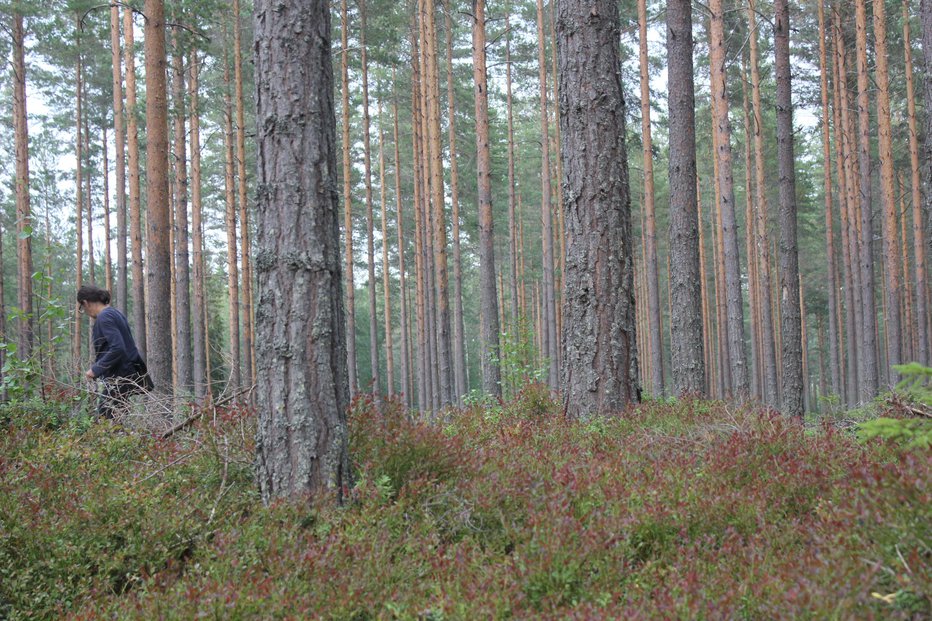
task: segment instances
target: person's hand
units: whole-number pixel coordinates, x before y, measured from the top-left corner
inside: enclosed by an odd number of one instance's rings
[[[94,380],[96,376],[95,375],[93,371],[89,369],[85,373],[85,377],[89,380]]]

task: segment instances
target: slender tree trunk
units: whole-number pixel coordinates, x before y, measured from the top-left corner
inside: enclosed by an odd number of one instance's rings
[[[695,108],[691,3],[687,0],[671,0],[667,5],[667,22],[669,135],[670,139],[669,171],[670,195],[670,256],[672,268],[671,303],[673,308],[671,353],[674,394],[679,395],[694,393],[705,394],[706,388],[703,356],[700,273],[696,192]]]
[[[146,152],[147,198],[147,280],[148,286],[147,313],[149,334],[148,367],[159,392],[172,394],[172,344],[168,336],[173,328],[170,305],[165,302],[170,299],[171,249],[169,245],[169,231],[171,224],[171,212],[168,188],[168,138],[166,80],[165,25],[163,0],[145,0],[146,122],[147,143]]]
[[[146,282],[144,273],[143,256],[142,216],[138,132],[136,103],[135,54],[133,12],[131,7],[125,7],[123,15],[124,50],[124,60],[126,79],[127,158],[130,213],[130,233],[133,287],[133,331],[137,346],[143,356],[147,356],[148,348],[146,310]]]
[[[234,146],[233,125],[233,107],[232,102],[229,58],[225,48],[224,57],[224,113],[225,181],[225,226],[227,234],[227,261],[230,349],[230,382],[234,394],[242,386],[240,332],[239,277],[237,243]]]
[[[451,209],[454,261],[454,293],[453,316],[454,382],[456,400],[459,405],[467,391],[465,360],[465,345],[462,291],[462,263],[460,241],[460,229],[459,196],[458,192],[459,180],[457,160],[455,122],[455,93],[453,75],[452,55],[453,23],[448,5],[445,12],[446,36],[447,96],[448,104],[448,129],[450,152]]]
[[[519,307],[519,292],[517,246],[516,191],[514,123],[512,89],[511,32],[510,17],[511,9],[510,4],[506,9],[505,19],[506,53],[505,59],[506,67],[506,97],[508,132],[508,207],[509,229],[509,255],[511,306],[511,317],[513,325],[509,328],[509,332],[516,331],[518,327]],[[517,333],[512,335],[517,338]]]
[[[928,312],[926,304],[928,285],[925,268],[925,233],[922,218],[922,204],[918,138],[910,31],[909,6],[908,0],[903,1],[903,18],[904,30],[903,39],[905,59],[906,93],[909,136],[912,212],[912,226],[914,257],[913,265],[915,289],[914,318],[914,343],[917,353],[916,358],[923,365],[930,365],[930,336],[926,330],[928,319]],[[904,280],[908,281],[908,277],[904,276]]]
[[[822,108],[823,174],[824,199],[825,203],[825,227],[828,282],[829,353],[831,372],[831,389],[833,394],[841,395],[840,367],[839,363],[837,313],[836,309],[838,288],[836,277],[833,213],[833,204],[831,166],[831,147],[828,84],[828,67],[826,41],[826,28],[824,10],[824,0],[819,0],[818,10],[820,67],[820,88]]]
[[[703,359],[705,384],[708,388],[714,385],[714,374],[715,366],[712,355],[713,350],[712,343],[712,325],[707,278],[703,216],[702,211],[701,184],[697,175],[695,184],[696,190],[697,222],[698,231],[700,288],[702,323]],[[671,261],[668,256],[668,282],[672,288],[672,273],[670,267]],[[671,296],[670,308],[669,312],[672,325],[673,310]],[[672,342],[672,327],[671,329],[671,344]]]
[[[566,0],[559,4],[556,31],[559,60],[560,121],[565,169],[567,241],[564,308],[563,359],[564,412],[575,418],[618,412],[640,400],[634,294],[634,254],[630,213],[630,198],[625,141],[625,106],[620,76],[618,4],[607,0]]]
[[[119,6],[115,4],[110,8],[110,19],[113,105],[115,153],[115,204],[117,215],[117,260],[116,305],[122,312],[127,312],[127,294],[128,288],[127,263],[126,177],[124,116],[123,97],[123,84],[120,39],[120,19]]]
[[[427,80],[426,93],[430,183],[431,191],[435,289],[436,298],[437,354],[437,370],[440,382],[440,405],[445,406],[453,403],[453,370],[451,344],[451,325],[449,303],[448,280],[447,241],[444,211],[445,207],[440,118],[441,114],[434,8],[434,2],[422,0],[424,20],[426,28],[426,65],[423,75]]]
[[[808,343],[807,314],[805,300],[805,289],[802,282],[802,278],[800,277],[799,297],[800,301],[800,312],[801,338],[800,345],[802,356],[802,369],[803,405],[804,411],[811,411],[811,407],[810,388],[811,382],[808,363]]]
[[[381,96],[378,103],[379,162],[379,177],[382,248],[383,311],[385,332],[386,378],[386,392],[390,399],[396,393],[394,388],[395,382],[393,340],[391,316],[390,276],[388,256],[388,236],[384,140],[382,106]]]
[[[234,54],[233,58],[236,114],[236,156],[238,176],[237,191],[241,237],[240,242],[240,257],[242,284],[244,355],[244,365],[249,385],[254,385],[256,377],[255,364],[255,350],[253,334],[254,319],[253,304],[253,277],[250,258],[251,252],[246,169],[245,140],[245,103],[243,89],[240,11],[240,0],[233,0],[234,40]]]
[[[867,24],[865,0],[856,0],[856,38],[858,86],[857,105],[858,115],[858,164],[860,215],[860,248],[859,265],[861,276],[861,294],[863,328],[861,332],[862,346],[859,351],[860,372],[859,382],[861,402],[866,402],[876,396],[878,387],[878,370],[876,332],[876,313],[874,295],[874,272],[872,246],[873,234],[870,137],[871,132],[869,113],[869,84],[867,49]]]
[[[890,113],[889,75],[887,54],[885,5],[883,0],[873,0],[874,48],[877,116],[878,122],[880,170],[883,212],[883,251],[886,276],[883,283],[886,303],[885,321],[887,348],[885,371],[879,374],[879,379],[886,389],[896,380],[891,366],[901,364],[900,281],[898,263],[896,197],[892,139],[892,126]]]
[[[901,265],[904,285],[900,318],[901,332],[901,360],[906,361],[916,360],[916,353],[914,345],[918,338],[912,330],[913,323],[912,314],[912,290],[914,286],[910,281],[909,274],[909,244],[907,232],[907,189],[903,172],[899,171],[898,175],[899,215],[899,230],[897,242],[900,250]]]
[[[84,96],[83,85],[83,59],[81,49],[80,34],[76,38],[75,95],[75,114],[76,118],[75,131],[75,149],[76,165],[75,188],[75,223],[76,241],[75,286],[78,290],[83,284],[83,180],[84,146],[82,132]],[[81,314],[75,312],[74,325],[72,339],[72,363],[83,369],[82,350],[82,330],[84,322]],[[76,16],[76,33],[80,33],[79,23],[80,17]]]
[[[367,254],[369,318],[370,380],[370,390],[378,399],[381,392],[378,338],[377,287],[375,272],[374,239],[374,220],[372,186],[370,126],[367,51],[366,45],[367,13],[365,0],[357,0],[360,16],[360,46],[363,122],[364,170],[367,234]]]
[[[408,312],[405,258],[405,249],[406,239],[404,233],[404,219],[402,206],[401,185],[401,169],[399,139],[399,123],[397,97],[393,97],[393,133],[395,178],[396,224],[399,279],[401,338],[402,373],[401,382],[404,403],[406,408],[411,408],[412,394],[410,354],[410,341],[408,337],[408,331],[409,323]],[[393,84],[396,83],[394,70],[393,72]]]
[[[782,366],[782,412],[790,416],[802,416],[804,409],[804,387],[799,274],[797,232],[797,217],[794,157],[789,36],[789,15],[788,0],[775,0],[775,70],[777,86],[776,107],[780,210],[780,250]]]
[[[662,334],[662,323],[659,286],[659,273],[656,243],[656,228],[653,165],[650,108],[649,57],[647,42],[647,19],[646,0],[638,0],[639,35],[639,53],[642,137],[644,178],[644,208],[646,219],[645,251],[646,259],[647,309],[652,393],[656,397],[662,397],[664,393],[664,380]]]
[[[926,113],[926,119],[924,153],[924,177],[926,184],[925,201],[924,205],[927,221],[926,225],[928,231],[932,231],[932,138],[932,114]],[[926,69],[932,66],[932,0],[921,0],[922,47]],[[924,98],[926,111],[932,110],[932,79],[925,79]],[[932,313],[928,313],[929,317],[929,323],[925,328],[928,339],[932,339]],[[932,234],[925,239],[926,246],[924,250],[932,254]],[[927,364],[932,356],[927,349]],[[929,298],[926,301],[928,309]]]
[[[111,252],[111,227],[109,193],[109,147],[106,127],[102,127],[102,141],[101,145],[102,151],[103,187],[104,236],[104,264],[106,289],[113,292],[113,282]]]
[[[482,386],[484,394],[501,397],[501,378],[499,362],[499,317],[495,277],[494,236],[491,185],[491,156],[489,142],[489,126],[486,57],[485,0],[474,0],[472,32],[473,38],[473,70],[475,89],[475,104],[480,246],[480,317]]]
[[[192,341],[189,253],[188,208],[188,179],[186,143],[184,63],[183,53],[179,46],[178,37],[175,33],[172,40],[175,48],[172,61],[173,74],[174,126],[175,202],[175,216],[174,263],[176,279],[176,302],[175,331],[177,338],[175,357],[178,371],[177,384],[182,392],[190,392],[193,387],[193,364],[191,347]]]
[[[757,260],[753,234],[754,211],[752,181],[751,117],[747,81],[748,74],[745,56],[742,52],[741,59],[742,93],[742,103],[744,130],[745,174],[745,222],[747,230],[745,238],[745,249],[748,267],[748,281],[751,336],[751,360],[753,360],[753,369],[749,364],[750,376],[750,387],[752,399],[761,401],[761,369],[759,315]]]
[[[765,162],[763,140],[763,111],[761,97],[761,80],[760,75],[755,0],[749,0],[748,12],[750,32],[749,47],[754,118],[754,141],[757,214],[756,219],[756,234],[759,265],[758,269],[760,298],[762,343],[763,373],[764,382],[762,391],[764,403],[772,407],[778,407],[780,397],[778,388],[776,352],[772,306],[769,244],[768,237],[768,202],[766,194]]]
[[[423,212],[423,174],[421,145],[422,141],[420,115],[421,104],[420,85],[420,66],[418,40],[416,33],[412,32],[412,151],[414,189],[415,253],[415,311],[416,317],[418,406],[421,411],[430,410],[432,403],[429,363],[430,359],[429,337],[427,328],[426,287]]]
[[[717,154],[719,170],[718,200],[722,214],[722,246],[724,253],[724,277],[728,335],[727,341],[734,399],[742,402],[749,398],[749,384],[747,362],[744,346],[744,332],[743,301],[732,166],[731,130],[725,59],[724,17],[722,0],[710,0],[711,19],[710,23],[712,96],[715,103],[715,122],[712,129],[719,134]]]
[[[195,398],[201,403],[209,394],[209,382],[207,341],[207,305],[203,229],[203,207],[201,181],[201,158],[199,102],[199,62],[197,51],[192,49],[189,55],[189,74],[188,89],[190,112],[191,189],[192,213],[193,304],[192,308],[193,322],[193,381]]]
[[[257,324],[259,342],[257,396],[260,415],[257,432],[257,472],[263,499],[325,491],[340,498],[352,484],[347,451],[346,410],[349,400],[340,273],[335,121],[330,44],[330,2],[310,0],[288,5],[259,0],[255,10],[258,149],[259,210],[258,277],[261,304]],[[309,33],[307,37],[294,37],[295,32]]]
[[[352,209],[352,173],[350,153],[350,130],[348,56],[348,30],[349,26],[347,0],[341,0],[341,49],[342,143],[345,255],[345,265],[344,272],[346,292],[346,327],[349,382],[350,397],[354,398],[358,390],[357,362],[355,328],[355,296]]]
[[[32,294],[32,227],[30,199],[28,128],[27,113],[25,49],[25,33],[23,15],[19,10],[20,6],[16,2],[13,14],[13,116],[16,170],[15,193],[17,224],[18,290],[19,323],[17,356],[24,361],[31,356],[35,338],[34,334],[35,322],[33,315]]]
[[[549,163],[550,159],[547,84],[543,4],[543,0],[537,0],[537,21],[540,100],[542,158],[541,165],[542,201],[541,205],[542,221],[543,324],[543,342],[542,355],[549,360],[548,383],[552,389],[557,389],[559,380],[559,370],[554,282],[553,229],[551,205],[551,184]]]
[[[96,277],[96,266],[93,237],[93,196],[91,184],[91,173],[92,169],[91,156],[91,149],[89,114],[84,114],[83,121],[84,155],[85,159],[84,165],[86,174],[84,176],[85,188],[86,222],[87,226],[86,237],[89,279],[91,283],[98,284]],[[87,89],[87,80],[83,80],[85,102],[90,101]]]

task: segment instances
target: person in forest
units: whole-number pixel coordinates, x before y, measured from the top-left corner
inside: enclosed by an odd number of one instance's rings
[[[77,301],[78,311],[95,319],[93,330],[93,343],[95,362],[84,374],[88,380],[101,380],[104,387],[98,402],[98,415],[103,418],[113,419],[115,414],[126,411],[131,396],[153,388],[145,363],[137,348],[126,318],[120,311],[110,306],[111,292],[92,285],[84,285],[77,291]]]

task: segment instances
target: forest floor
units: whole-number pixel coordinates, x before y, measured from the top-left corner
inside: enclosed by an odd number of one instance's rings
[[[532,385],[506,404],[474,405],[433,422],[413,421],[394,405],[380,409],[360,399],[351,412],[351,450],[357,481],[345,503],[299,501],[264,507],[253,483],[253,416],[241,410],[225,410],[164,441],[123,426],[58,416],[40,407],[0,410],[0,618],[237,619],[611,619],[930,618],[932,603],[932,450],[891,440],[864,440],[851,425],[801,424],[770,412],[698,400],[646,403],[612,418],[567,422],[544,389]]]

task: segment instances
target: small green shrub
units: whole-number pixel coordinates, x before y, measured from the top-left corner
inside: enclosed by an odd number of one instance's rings
[[[882,417],[861,423],[858,427],[858,438],[862,441],[867,441],[878,438],[892,442],[907,449],[927,449],[932,448],[932,419],[907,419]]]

